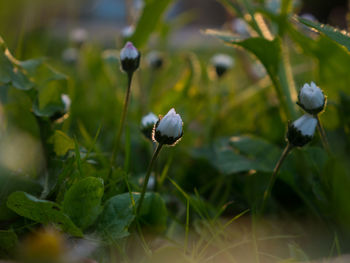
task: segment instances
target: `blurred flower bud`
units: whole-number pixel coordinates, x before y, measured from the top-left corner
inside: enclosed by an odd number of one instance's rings
[[[313,14],[309,13],[303,13],[305,14],[301,14],[300,17],[308,20],[316,22],[317,20],[317,19]]]
[[[228,70],[233,67],[234,63],[234,59],[229,56],[225,54],[216,54],[218,55],[214,55],[211,60],[211,63],[215,69],[218,77],[222,77],[227,71]]]
[[[326,102],[326,99],[321,89],[313,82],[311,82],[311,84],[306,83],[301,89],[298,95],[298,100],[300,100],[296,103],[307,112],[311,114],[317,114],[323,110]]]
[[[140,52],[134,46],[131,42],[127,42],[123,49],[121,50],[120,54],[120,58],[121,62],[122,70],[128,73],[132,73],[136,70],[138,69],[140,62]]]
[[[255,78],[259,79],[265,77],[267,73],[265,67],[259,62],[257,61],[251,65],[251,71]]]
[[[181,118],[179,114],[177,114],[173,107],[164,117],[159,119],[155,126],[153,130],[153,140],[158,143],[173,146],[180,140],[183,135],[183,123]]]
[[[158,119],[158,118],[154,113],[150,112],[142,118],[141,123],[141,130],[145,137],[151,140],[152,142],[152,134],[154,126],[157,123]]]
[[[161,53],[157,51],[152,51],[148,53],[146,57],[146,60],[150,68],[155,69],[155,70],[159,69],[163,66],[164,62],[163,56],[162,53]]]
[[[127,26],[122,29],[121,34],[123,38],[128,38],[132,36],[134,34],[135,28],[133,25],[129,25],[131,26]]]
[[[69,117],[69,112],[71,104],[71,100],[70,97],[66,94],[62,94],[61,96],[61,100],[64,107],[62,111],[58,111],[56,112],[50,117],[51,121],[56,121],[54,122],[60,123],[62,122]]]
[[[88,33],[85,29],[81,28],[76,28],[70,32],[70,39],[75,45],[80,46],[85,42],[87,41],[88,37]]]
[[[232,27],[233,31],[241,36],[246,37],[250,35],[249,31],[249,27],[247,23],[244,19],[240,18],[235,18],[232,22]]]
[[[70,64],[75,64],[78,59],[78,50],[75,48],[66,48],[62,53],[62,59],[65,63]]]
[[[287,138],[290,144],[294,146],[298,146],[301,147],[310,142],[314,134],[316,126],[317,126],[317,119],[313,117],[314,116],[308,114],[304,114],[304,115],[289,125],[287,133]]]

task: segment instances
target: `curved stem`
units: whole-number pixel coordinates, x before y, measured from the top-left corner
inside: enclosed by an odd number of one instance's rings
[[[120,122],[120,123],[117,134],[115,140],[112,155],[111,159],[111,163],[115,162],[115,160],[118,154],[119,149],[120,141],[123,131],[125,123],[128,107],[130,95],[131,85],[133,73],[128,73],[128,85],[123,107],[122,116]]]
[[[322,142],[322,144],[325,150],[329,153],[331,153],[330,147],[328,142],[326,134],[322,124],[321,123],[320,119],[318,114],[315,116],[317,120],[317,128],[320,135],[321,140]]]
[[[148,167],[143,186],[141,194],[139,201],[139,203],[137,207],[136,216],[138,216],[140,212],[141,207],[143,202],[147,187],[150,175],[151,175],[152,169],[157,158],[161,149],[162,149],[163,145],[164,144],[158,144],[153,154],[152,158]]]
[[[273,171],[273,173],[271,177],[267,188],[264,193],[262,209],[261,208],[261,212],[262,214],[265,208],[266,204],[266,203],[271,193],[271,191],[276,180],[277,176],[282,164],[289,153],[292,150],[293,146],[289,143],[288,143],[283,152]]]

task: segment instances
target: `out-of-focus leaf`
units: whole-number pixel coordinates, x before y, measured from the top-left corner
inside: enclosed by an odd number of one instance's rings
[[[203,149],[193,152],[193,156],[206,159],[215,167],[225,175],[253,170],[265,172],[272,172],[277,161],[281,153],[281,149],[274,145],[262,139],[250,136],[236,136],[216,143],[214,149]]]
[[[124,193],[113,197],[107,201],[101,214],[98,220],[97,230],[104,239],[111,241],[123,238],[129,235],[128,229],[136,217],[135,212],[140,197],[140,193],[134,193],[132,194],[135,204],[132,201],[129,193]],[[145,198],[140,211],[140,220],[143,224],[156,230],[164,230],[166,226],[167,211],[163,199],[156,193],[146,193]]]
[[[43,224],[55,223],[59,225],[62,229],[62,230],[67,232],[74,236],[80,237],[84,236],[81,231],[62,210],[60,206],[53,202],[39,199],[25,192],[18,191],[11,194],[8,198],[7,202],[7,206],[18,214],[24,217]]]
[[[152,32],[155,31],[158,24],[164,13],[169,5],[173,0],[164,0],[160,1],[156,0],[147,0],[143,12],[137,24],[135,31],[130,40],[139,48],[142,48],[147,42]]]
[[[350,51],[350,37],[349,33],[345,31],[341,31],[329,25],[323,24],[316,21],[313,21],[299,17],[297,17],[297,20],[303,24],[307,26],[315,29],[320,32],[324,34],[328,37],[335,41],[339,44],[345,47]]]
[[[38,183],[24,176],[16,175],[12,175],[11,172],[1,169],[0,172],[1,173],[0,178],[0,221],[10,220],[18,216],[13,211],[8,208],[6,204],[8,196],[15,191],[25,191],[34,195],[40,195],[42,190],[42,186]]]
[[[104,190],[104,186],[102,178],[88,177],[81,180],[76,183],[66,192],[63,203],[63,210],[72,220],[78,227],[84,229],[91,225],[96,219],[101,211],[101,201],[103,194]]]
[[[50,138],[50,142],[53,143],[55,152],[58,156],[62,156],[66,154],[69,150],[71,150],[75,149],[75,145],[74,140],[64,133],[62,131],[56,130],[53,136]]]
[[[0,74],[0,83],[5,84],[11,83],[15,88],[22,90],[27,90],[31,89],[34,85],[25,74],[22,68],[18,66],[17,66],[11,61],[12,57],[5,43],[1,37],[0,38],[0,69],[1,67]]]
[[[13,230],[0,230],[0,257],[8,256],[11,251],[11,250],[15,249],[18,243],[18,239],[17,236]]]

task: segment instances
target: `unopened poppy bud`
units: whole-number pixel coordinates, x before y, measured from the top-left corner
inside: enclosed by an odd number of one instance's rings
[[[158,120],[153,130],[153,140],[161,144],[164,144],[172,146],[176,144],[181,138],[183,135],[183,123],[181,118],[179,114],[177,114],[173,107],[166,115]]]
[[[234,61],[230,56],[223,54],[218,54],[214,56],[213,56],[211,60],[211,62],[216,71],[218,77],[220,77],[226,73],[227,71],[228,70],[233,67],[234,63]]]
[[[148,64],[150,67],[151,68],[156,70],[161,68],[163,66],[164,62],[163,56],[160,52],[156,51],[151,51],[153,52],[148,53],[146,57],[146,60]]]
[[[298,97],[299,101],[298,100],[297,104],[310,114],[317,114],[323,110],[326,102],[326,99],[321,89],[313,82],[311,82],[311,84],[306,83],[302,88],[299,93]]]
[[[140,53],[136,48],[131,42],[127,42],[123,49],[121,50],[120,55],[121,64],[122,70],[128,73],[132,73],[138,69],[140,62]]]
[[[158,118],[154,113],[150,112],[142,118],[141,123],[141,130],[145,137],[151,140],[152,140],[152,136],[154,125],[157,123],[158,119]]]
[[[289,142],[291,145],[301,147],[310,142],[314,134],[316,126],[317,126],[317,119],[313,117],[314,116],[308,114],[304,114],[304,115],[289,125],[287,133],[287,138]]]

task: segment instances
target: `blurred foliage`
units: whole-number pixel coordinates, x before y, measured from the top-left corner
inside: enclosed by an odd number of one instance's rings
[[[230,20],[222,29],[206,29],[203,36],[217,38],[227,45],[201,46],[189,48],[170,44],[171,33],[189,21],[188,14],[182,14],[173,21],[167,21],[164,14],[173,1],[148,0],[137,21],[135,33],[127,39],[118,37],[117,48],[107,49],[102,45],[88,40],[76,47],[48,32],[28,31],[19,42],[21,47],[0,41],[0,257],[17,260],[16,251],[21,248],[30,254],[32,248],[22,237],[38,238],[35,234],[52,228],[55,234],[48,236],[53,243],[65,244],[68,261],[77,262],[82,259],[71,259],[71,254],[77,253],[73,246],[86,241],[97,242],[84,256],[93,258],[100,262],[163,262],[165,258],[179,262],[248,262],[259,259],[263,262],[289,262],[344,254],[350,251],[349,159],[350,139],[349,105],[350,97],[348,90],[350,61],[348,34],[327,25],[297,17],[291,0],[284,0],[273,10],[262,1],[220,0],[229,13],[245,20],[247,35],[242,35],[232,29]],[[302,114],[296,103],[298,89],[306,82],[316,82],[329,98],[326,110],[320,117],[326,129],[332,151],[329,155],[322,147],[318,134],[307,147],[295,150],[285,159],[263,216],[258,211],[271,175],[284,147],[287,121],[292,121]],[[154,146],[140,131],[141,117],[151,111],[163,115],[173,106],[184,120],[184,136],[177,146],[163,149],[152,174],[156,185],[150,185],[139,216],[136,212],[143,180]],[[111,163],[110,157],[122,110],[127,78],[119,69],[119,50],[126,40],[133,40],[142,53],[141,69],[134,76],[126,127],[116,164]],[[210,60],[215,53],[227,53],[234,58],[234,68],[219,78]],[[145,55],[156,48],[165,56],[161,69],[150,68]],[[73,48],[72,57],[65,59],[60,55],[66,48]],[[62,94],[68,94],[72,103],[68,110]],[[50,54],[50,58],[20,59],[33,57]],[[27,157],[34,165],[21,161]]]

